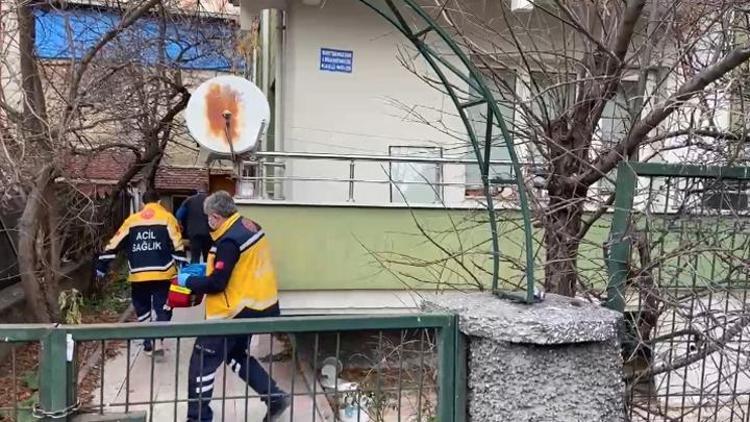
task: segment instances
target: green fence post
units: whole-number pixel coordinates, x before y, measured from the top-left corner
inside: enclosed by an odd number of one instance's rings
[[[454,416],[454,422],[465,422],[467,418],[467,380],[468,372],[467,349],[467,338],[464,334],[460,332],[458,322],[458,317],[456,317],[455,332],[456,332],[455,351],[455,372],[454,383],[455,387]]]
[[[617,182],[611,236],[611,241],[607,263],[610,277],[607,292],[607,307],[624,313],[625,305],[624,291],[628,273],[628,264],[630,256],[630,241],[626,238],[628,231],[635,193],[637,180],[637,174],[628,161],[619,165],[617,172]]]
[[[443,422],[452,422],[454,419],[454,413],[456,398],[456,384],[455,380],[456,370],[456,359],[457,315],[447,319],[447,322],[440,330],[438,337],[438,378],[439,382],[438,403],[438,421]]]
[[[45,421],[65,421],[69,419],[65,416],[69,403],[69,392],[70,384],[76,381],[70,377],[70,370],[67,359],[67,335],[64,329],[53,328],[41,341],[41,347],[39,373],[39,397],[40,403],[39,412]]]

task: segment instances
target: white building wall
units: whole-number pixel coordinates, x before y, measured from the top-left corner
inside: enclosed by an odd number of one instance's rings
[[[0,2],[0,90],[4,102],[18,109],[22,107],[22,100],[20,62],[18,40],[18,25],[16,13],[16,2]]]
[[[410,44],[392,26],[361,4],[348,0],[329,0],[322,6],[307,6],[298,1],[290,1],[288,7],[283,106],[284,150],[296,152],[350,153],[388,155],[390,146],[428,146],[455,147],[459,141],[417,120],[407,109],[412,108],[432,121],[441,121],[459,133],[465,133],[449,98],[428,85],[406,69],[398,60],[399,50],[410,50]],[[339,182],[295,182],[285,185],[285,199],[306,202],[342,202],[348,199],[348,184]],[[287,163],[286,176],[346,179],[349,175],[349,162],[295,160]],[[353,51],[353,70],[351,74],[319,71],[321,47]],[[391,195],[388,184],[356,183],[354,196],[357,203],[386,203]],[[355,179],[388,180],[388,163],[358,163],[355,167]],[[464,165],[448,165],[443,168],[444,181],[463,183]],[[446,187],[446,200],[450,202],[463,201],[464,187]]]
[[[387,155],[391,146],[443,147],[445,155],[467,152],[465,131],[449,98],[433,88],[406,69],[399,59],[400,52],[408,52],[408,56],[425,66],[408,41],[388,23],[359,2],[347,0],[329,0],[314,6],[304,5],[301,0],[282,1],[287,13],[281,95],[278,99],[282,122],[279,143],[286,152],[314,152]],[[349,161],[298,160],[287,160],[285,176],[300,179],[338,179],[338,181],[303,181],[285,182],[284,198],[289,201],[322,203],[346,201],[349,197]],[[444,199],[447,204],[474,204],[464,198],[465,165],[443,165],[443,182],[457,184],[444,188]],[[319,69],[321,48],[353,51],[353,70],[351,74],[326,72]],[[367,204],[386,204],[392,196],[390,185],[356,182],[354,196],[355,202]],[[370,163],[356,162],[354,178],[358,180],[388,180],[388,163]],[[681,81],[672,78],[665,82],[650,80],[646,90],[659,92],[651,101],[658,103],[676,90]],[[701,161],[688,150],[671,150],[657,154],[654,160],[670,162]],[[711,99],[718,127],[728,127],[728,102],[726,98]],[[682,127],[691,120],[682,113],[677,113],[652,133],[668,132]],[[680,139],[643,147],[642,156],[649,156]],[[566,38],[550,25],[549,49]],[[453,132],[453,137],[430,126],[421,117],[432,123],[446,124],[446,129]],[[530,98],[522,83],[516,83],[522,98]],[[522,160],[527,159],[525,148],[517,148]],[[542,13],[534,22],[543,26],[544,21]],[[529,75],[521,70],[518,77],[528,79]],[[646,104],[645,113],[655,104]],[[516,124],[522,120],[517,111]]]
[[[728,131],[732,129],[732,105],[731,76],[722,78],[719,82],[709,85],[704,94],[694,96],[649,134],[654,137],[668,133],[693,129],[713,128],[718,131]],[[699,146],[675,149],[678,146],[686,144],[690,136],[677,136],[642,148],[642,158],[659,153],[653,161],[713,165],[720,165],[725,163],[726,154],[715,154]],[[678,91],[680,87],[696,75],[693,71],[686,73],[686,68],[676,65],[669,73],[668,79],[663,82],[659,71],[655,69],[650,75],[647,91],[652,98],[650,102],[645,104],[643,116],[651,111],[653,107],[664,102]],[[727,23],[720,20],[709,20],[710,25],[703,29],[702,39],[693,46],[693,63],[709,65],[718,61],[723,54],[721,50],[729,34],[725,32]],[[667,69],[671,62],[678,62],[684,59],[684,47],[668,41],[664,52],[658,53],[663,59],[663,63],[658,63]],[[707,145],[721,145],[724,141],[718,142],[710,137],[701,137],[692,136],[693,140],[698,140]]]

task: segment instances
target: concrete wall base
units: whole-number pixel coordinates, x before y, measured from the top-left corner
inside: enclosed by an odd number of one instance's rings
[[[476,422],[503,421],[521,422],[525,421],[618,422],[625,420],[623,370],[618,334],[622,318],[620,314],[578,299],[548,295],[543,303],[528,305],[509,302],[487,293],[434,295],[426,298],[422,308],[428,311],[452,312],[459,315],[461,332],[466,336],[468,348],[467,404],[468,420]]]
[[[146,411],[135,411],[135,412],[116,414],[108,414],[104,415],[94,414],[85,414],[72,417],[72,422],[145,422],[148,415]]]

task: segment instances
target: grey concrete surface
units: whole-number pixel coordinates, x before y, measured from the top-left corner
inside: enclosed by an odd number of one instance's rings
[[[622,380],[622,363],[618,336],[621,319],[619,314],[581,300],[549,295],[543,303],[528,305],[509,302],[486,293],[436,295],[425,298],[423,308],[428,311],[452,312],[459,315],[461,331],[468,337],[468,412],[470,421],[559,422],[615,422],[624,421],[624,384]]]

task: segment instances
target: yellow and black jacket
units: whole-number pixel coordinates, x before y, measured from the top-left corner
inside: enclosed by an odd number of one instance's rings
[[[211,234],[216,244],[211,249],[207,262],[207,277],[191,277],[187,280],[186,287],[190,288],[194,294],[206,294],[206,319],[232,319],[245,309],[260,311],[265,310],[277,304],[278,300],[276,275],[271,260],[270,250],[266,236],[260,226],[248,219],[242,218],[239,214],[235,214]]]
[[[149,203],[138,213],[131,215],[123,224],[108,244],[98,260],[97,269],[104,273],[119,251],[126,251],[130,271],[129,282],[136,282],[172,280],[177,274],[176,261],[186,262],[179,225],[175,217],[158,203]]]

